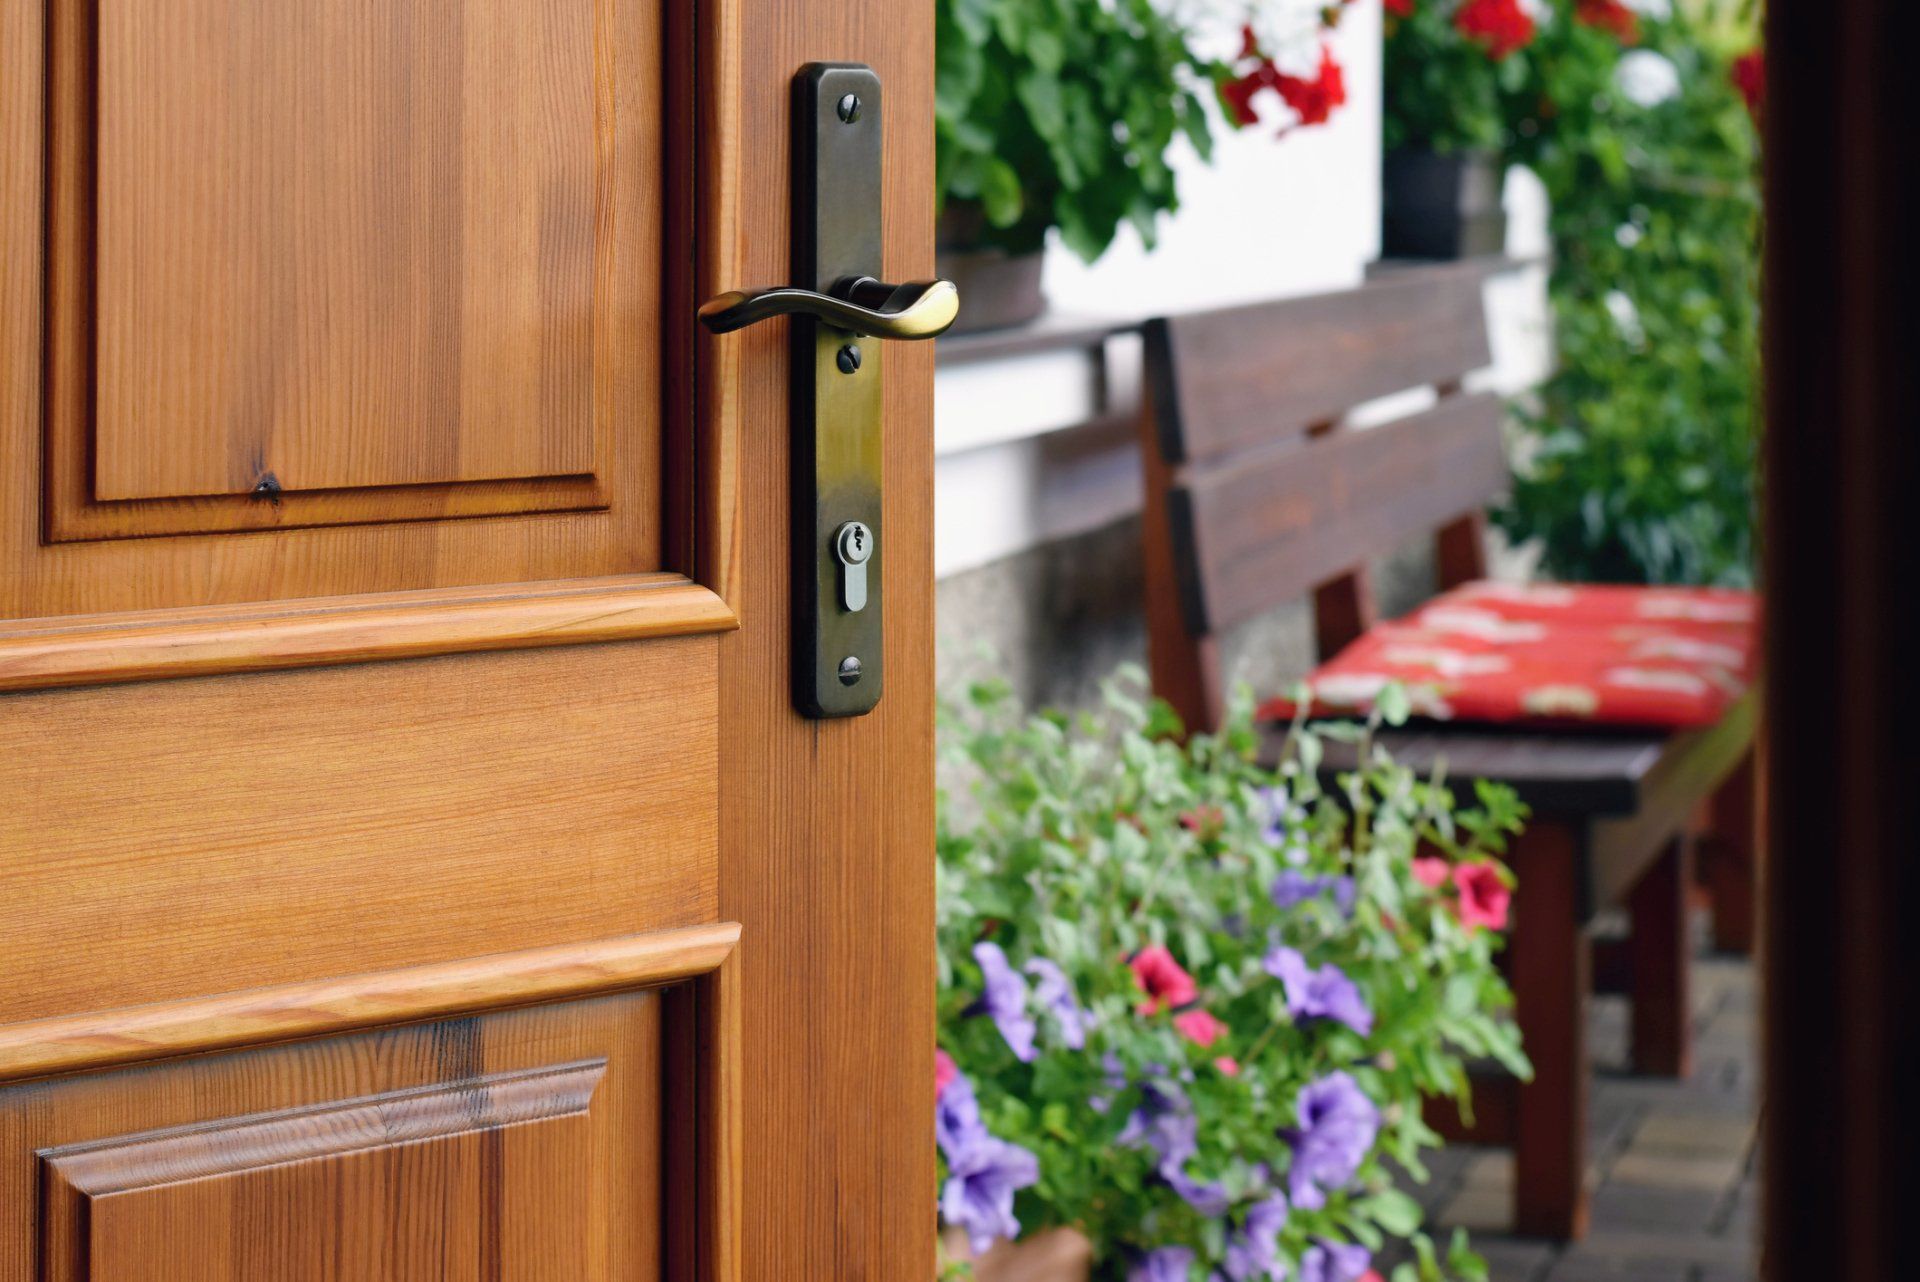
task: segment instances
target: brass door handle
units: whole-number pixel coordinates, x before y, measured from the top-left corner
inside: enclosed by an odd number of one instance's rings
[[[778,315],[810,316],[834,328],[857,335],[900,340],[934,339],[953,325],[960,304],[956,285],[943,279],[892,285],[862,276],[828,293],[789,286],[756,291],[730,291],[717,296],[697,309],[700,322],[714,334],[725,334]]]

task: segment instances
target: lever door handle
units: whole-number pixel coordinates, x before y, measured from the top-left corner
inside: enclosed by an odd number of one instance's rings
[[[782,287],[756,291],[731,291],[716,296],[698,309],[698,319],[714,334],[725,334],[779,315],[806,315],[851,334],[897,340],[921,340],[935,338],[952,326],[958,314],[959,300],[956,285],[944,280],[911,282],[895,286],[862,276],[827,294],[804,288]]]

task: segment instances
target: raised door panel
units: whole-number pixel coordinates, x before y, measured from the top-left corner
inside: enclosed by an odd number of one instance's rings
[[[610,79],[596,86],[593,0],[527,5],[466,2],[371,7],[332,0],[290,8],[235,0],[106,0],[98,6],[95,491],[102,500],[249,493],[271,477],[284,491],[584,474],[594,471],[594,343],[600,175],[619,173],[619,155],[600,156],[595,117],[618,115]]]
[[[620,508],[602,535],[619,543],[622,571],[661,565],[663,426],[669,412],[660,376],[666,243],[690,233],[669,227],[667,149],[673,120],[661,2],[417,0],[371,6],[347,0],[51,0],[45,11],[47,537],[60,541]],[[566,573],[602,571],[590,560]]]
[[[654,1282],[667,1273],[671,1216],[701,1214],[677,1189],[693,1190],[704,1139],[690,1129],[676,1137],[697,1085],[671,1047],[694,1010],[672,989],[621,994],[0,1088],[0,1279],[13,1282],[410,1282]]]

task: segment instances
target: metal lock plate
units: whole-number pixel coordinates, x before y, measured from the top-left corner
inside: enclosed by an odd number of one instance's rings
[[[877,537],[882,530],[882,345],[809,316],[795,316],[792,323],[792,576],[795,700],[800,711],[815,718],[860,715],[875,707],[883,687],[884,562]],[[794,81],[794,286],[826,293],[853,279],[882,276],[882,92],[876,73],[858,64],[815,63],[804,68]],[[865,532],[865,554],[856,562],[841,556],[841,533],[856,526]]]

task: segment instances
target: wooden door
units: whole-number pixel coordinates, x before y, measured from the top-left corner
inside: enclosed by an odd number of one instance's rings
[[[0,1281],[918,1279],[932,1272],[931,356],[925,345],[884,347],[885,697],[867,717],[803,721],[789,693],[786,329],[776,322],[720,339],[695,334],[694,306],[719,291],[788,279],[789,81],[811,59],[868,62],[886,84],[885,275],[931,275],[932,6],[847,0],[0,0],[0,966]]]

